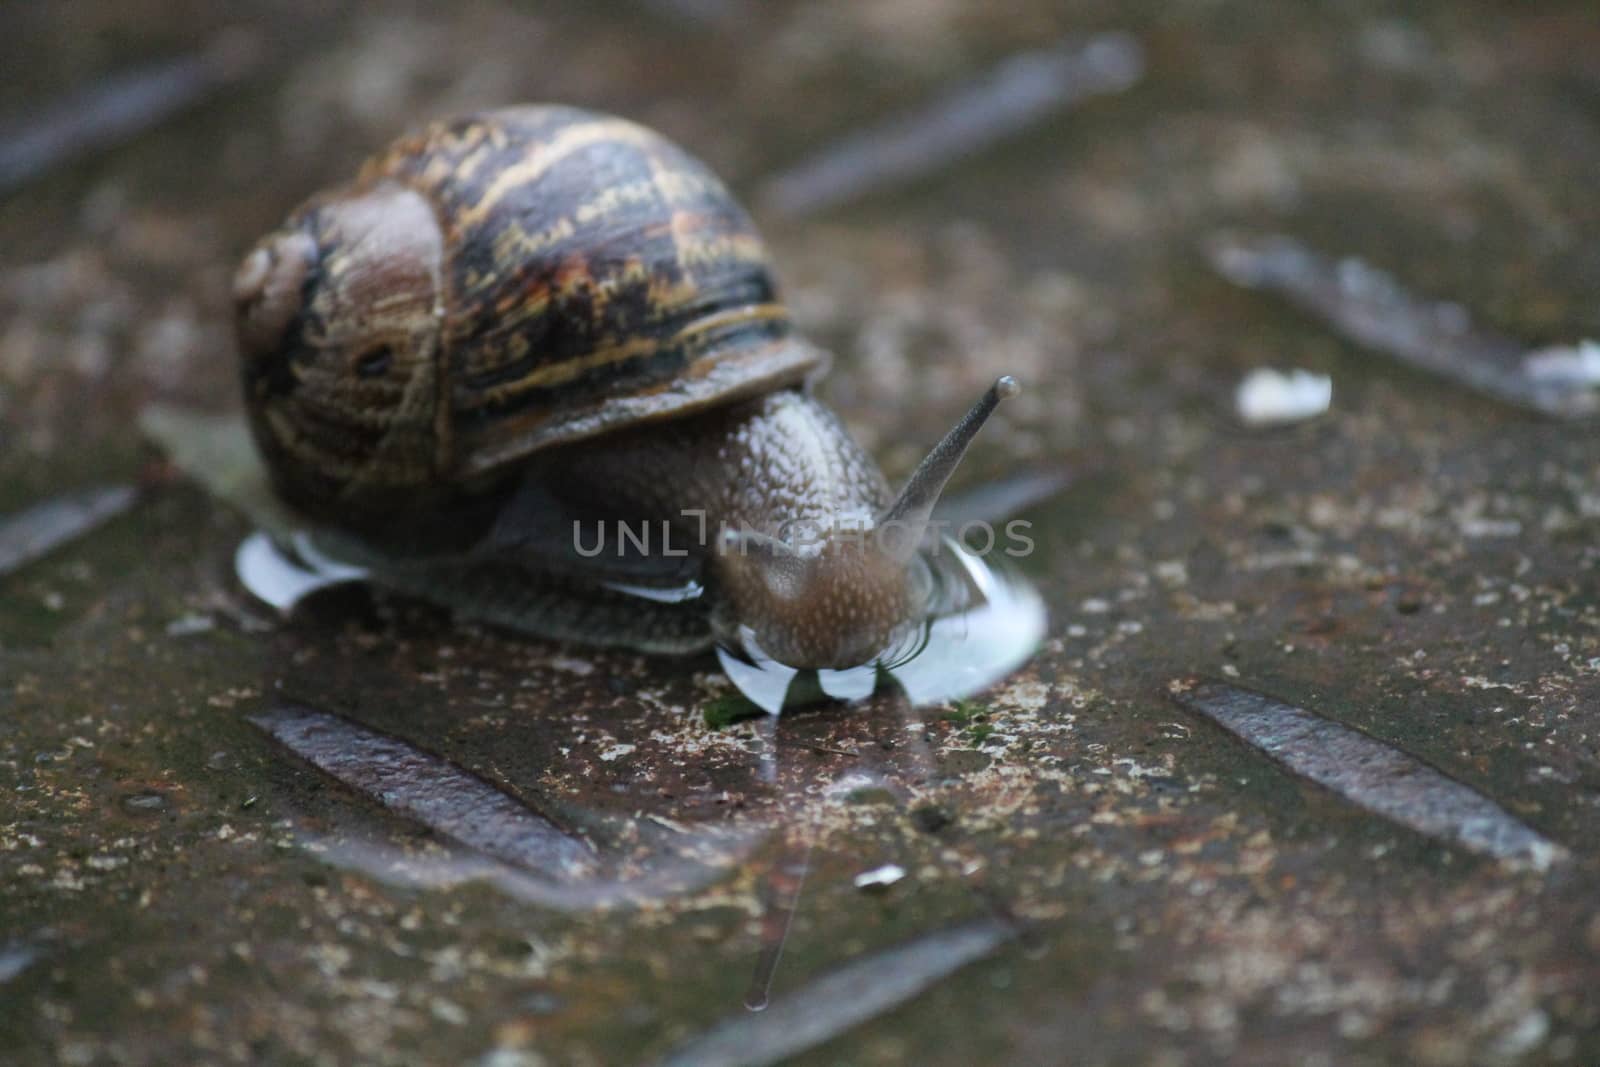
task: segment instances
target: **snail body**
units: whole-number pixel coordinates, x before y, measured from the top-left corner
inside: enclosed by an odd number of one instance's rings
[[[844,667],[870,661],[927,610],[929,573],[917,550],[939,492],[986,416],[1016,385],[1002,378],[928,457],[898,497],[834,415],[809,390],[830,357],[795,334],[752,221],[712,172],[656,133],[621,119],[561,107],[519,107],[445,121],[399,141],[367,163],[352,182],[311,198],[246,256],[235,277],[236,327],[251,432],[279,497],[397,585],[466,610],[496,601],[467,596],[481,586],[540,605],[529,612],[487,608],[476,613],[557,637],[683,652],[740,631],[776,660],[797,667]],[[659,523],[670,549],[621,555],[582,552],[574,535],[586,523]],[[664,590],[701,588],[693,603],[673,603]]]

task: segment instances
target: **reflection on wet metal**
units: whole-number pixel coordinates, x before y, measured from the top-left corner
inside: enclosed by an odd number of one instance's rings
[[[606,869],[592,877],[558,881],[471,851],[438,855],[422,854],[384,842],[357,837],[301,832],[300,841],[323,861],[404,889],[447,889],[471,883],[486,883],[515,899],[533,905],[575,912],[651,904],[698,891],[725,876],[729,869],[760,842],[759,829],[720,833],[701,829],[676,853],[659,853],[644,857],[643,864],[621,869],[618,863],[606,863]]]
[[[208,47],[192,55],[109,78],[70,97],[30,121],[0,131],[0,196],[78,157],[125,142],[207,98],[217,90],[245,78],[259,67],[260,50],[254,37],[237,31],[223,34]]]
[[[1245,240],[1219,235],[1207,248],[1212,265],[1223,275],[1240,286],[1273,292],[1328,323],[1340,336],[1419,370],[1453,381],[1496,399],[1550,415],[1565,417],[1591,416],[1600,411],[1600,392],[1582,380],[1533,373],[1525,346],[1505,337],[1474,328],[1467,312],[1455,303],[1426,301],[1408,293],[1393,277],[1358,259],[1334,260],[1284,235]]]
[[[753,1067],[776,1063],[825,1042],[909,1000],[966,965],[990,955],[1014,936],[1009,925],[987,918],[928,935],[847,964],[816,979],[791,994],[778,998],[763,1013],[735,1015],[672,1051],[661,1063],[663,1067],[716,1067],[738,1065]]]
[[[959,88],[917,112],[851,136],[765,182],[757,196],[764,209],[794,217],[808,215],[935,172],[1031,126],[1051,114],[1086,98],[1123,91],[1141,79],[1145,61],[1139,43],[1124,33],[1106,33],[1055,48],[1015,55],[978,83]]]
[[[59,547],[87,533],[112,518],[128,510],[138,498],[137,490],[128,486],[113,486],[89,489],[55,498],[0,521],[0,577],[33,562]]]
[[[765,780],[778,785],[782,795],[800,806],[784,819],[777,858],[766,867],[760,881],[760,952],[744,1002],[747,1009],[758,1012],[768,1009],[774,976],[788,938],[815,845],[821,834],[818,805],[851,804],[864,793],[884,794],[914,823],[907,781],[936,778],[939,766],[914,708],[903,694],[880,696],[850,719],[881,739],[875,745],[858,735],[852,751],[815,743],[817,728],[828,721],[828,716],[772,716],[761,721],[771,729],[766,745],[774,757],[763,762],[773,771]],[[982,872],[989,866],[971,854],[958,840],[947,837],[940,851],[940,863],[954,872],[994,922],[1004,929],[1026,949],[1038,943],[1036,933],[1018,919],[1002,894],[987,884]],[[855,876],[852,884],[865,892],[882,893],[906,877],[907,871],[896,863],[886,863]],[[873,715],[886,715],[901,727],[892,743],[869,725]],[[793,758],[803,752],[836,756],[850,761],[842,774],[836,764]],[[893,750],[910,763],[897,771],[884,760],[882,754]],[[779,750],[791,758],[777,760]]]
[[[1543,871],[1567,852],[1515,818],[1488,797],[1370,735],[1274,698],[1213,681],[1190,679],[1171,684],[1171,697],[1181,706],[1207,718],[1297,774],[1329,789],[1355,804],[1413,830],[1515,865]]]
[[[770,1001],[770,987],[784,948],[810,865],[813,841],[808,839],[802,846],[787,842],[785,852],[763,880],[761,907],[761,947],[756,966],[744,1000],[749,1011],[765,1011]]]
[[[375,733],[340,717],[291,705],[251,718],[252,722],[308,763],[393,811],[497,859],[534,873],[568,880],[588,875],[594,870],[594,853],[586,842],[561,830],[554,823],[482,780],[439,757],[421,751],[400,740]]]

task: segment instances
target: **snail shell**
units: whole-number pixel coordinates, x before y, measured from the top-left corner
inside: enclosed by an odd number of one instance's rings
[[[661,136],[633,122],[565,107],[527,106],[440,122],[400,141],[367,163],[353,182],[308,200],[246,257],[235,278],[236,320],[251,427],[281,495],[305,512],[358,529],[382,527],[394,517],[480,496],[535,452],[619,428],[684,415],[799,382],[826,367],[827,355],[794,335],[769,268],[766,251],[748,216],[714,174]]]

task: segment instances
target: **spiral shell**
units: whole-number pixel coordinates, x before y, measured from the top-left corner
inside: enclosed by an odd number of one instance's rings
[[[827,356],[794,335],[752,221],[712,172],[656,133],[625,120],[563,107],[532,106],[495,111],[436,124],[397,142],[365,165],[353,182],[307,201],[246,257],[235,278],[236,322],[251,426],[281,494],[306,511],[355,525],[502,484],[530,454],[621,427],[681,415],[799,382],[825,367]]]

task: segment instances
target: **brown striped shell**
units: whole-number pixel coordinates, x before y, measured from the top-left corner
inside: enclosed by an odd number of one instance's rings
[[[365,165],[353,182],[307,201],[245,258],[235,279],[236,319],[251,426],[281,494],[306,511],[357,526],[381,525],[389,515],[472,494],[504,481],[531,453],[625,426],[682,415],[798,382],[824,366],[827,356],[793,336],[753,223],[711,171],[656,133],[622,119],[561,107],[529,106],[444,121],[397,142]]]

